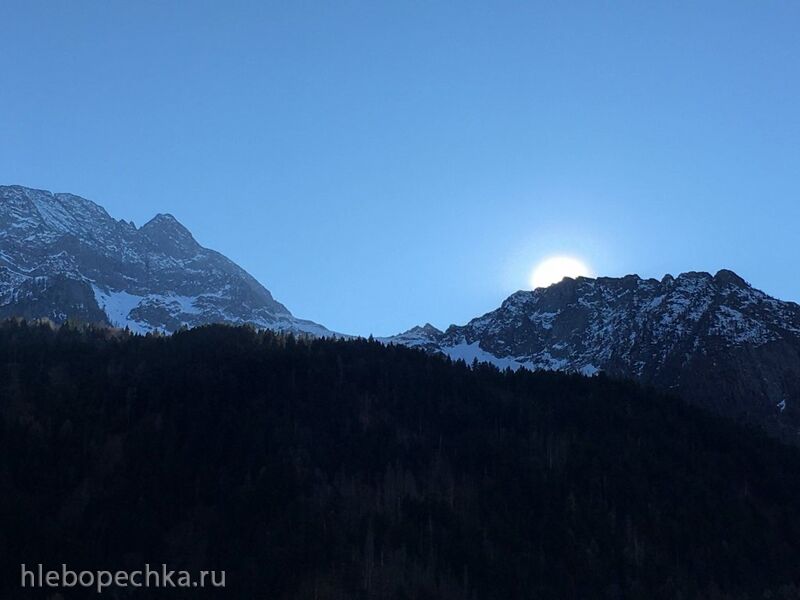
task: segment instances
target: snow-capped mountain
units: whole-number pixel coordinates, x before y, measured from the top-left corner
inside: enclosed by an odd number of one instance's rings
[[[800,305],[779,301],[754,288],[730,270],[714,274],[692,272],[659,280],[638,277],[566,279],[548,288],[514,293],[496,310],[443,332],[428,324],[383,340],[463,359],[490,362],[501,367],[559,370],[592,375],[601,371],[613,376],[628,377],[672,391],[725,415],[755,421],[780,434],[800,438]],[[110,217],[98,204],[71,194],[58,194],[17,186],[0,186],[0,317],[47,317],[58,323],[70,318],[128,328],[137,332],[171,332],[183,327],[222,322],[323,336],[336,335],[319,324],[296,318],[250,275],[220,253],[202,247],[172,215],[159,214],[142,227]]]
[[[59,194],[17,186],[0,186],[0,316],[47,317],[58,323],[70,318],[128,328],[137,332],[171,332],[183,327],[214,323],[251,324],[257,327],[317,335],[333,335],[319,324],[296,318],[249,274],[221,254],[198,245],[190,232],[171,215],[160,214],[138,229],[132,222],[113,219],[100,205],[72,194]]]
[[[499,308],[462,326],[452,326],[443,332],[428,324],[385,340],[444,354],[454,359],[488,361],[500,367],[559,370],[591,375],[602,371],[612,376],[628,377],[682,394],[688,399],[730,416],[756,420],[773,429],[800,431],[800,305],[779,301],[750,286],[734,272],[723,270],[715,274],[692,272],[675,277],[667,275],[660,281],[631,275],[621,278],[567,279],[550,287],[518,292],[506,299]]]

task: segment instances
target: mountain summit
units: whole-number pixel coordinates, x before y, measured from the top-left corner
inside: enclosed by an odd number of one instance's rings
[[[128,328],[141,333],[155,331],[172,332],[182,327],[214,323],[251,324],[258,327],[318,335],[333,335],[319,324],[296,318],[249,274],[220,253],[202,247],[185,227],[170,214],[159,214],[140,228],[129,222],[114,219],[98,204],[71,194],[59,194],[17,186],[0,186],[0,316],[47,317],[58,323],[70,318]]]
[[[385,340],[440,353],[456,359],[487,361],[501,367],[556,370],[592,375],[601,371],[612,376],[631,378],[677,393],[691,401],[731,417],[755,421],[796,439],[800,430],[800,305],[780,301],[754,288],[732,271],[722,270],[717,273],[691,272],[656,280],[631,275],[620,278],[568,278],[550,287],[514,293],[497,309],[460,326],[450,326],[444,333],[430,326],[416,328]]]

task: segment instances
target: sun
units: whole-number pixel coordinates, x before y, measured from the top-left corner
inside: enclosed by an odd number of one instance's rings
[[[546,259],[537,265],[532,272],[530,279],[531,288],[544,288],[559,282],[566,277],[574,278],[581,276],[589,277],[592,275],[591,270],[583,261],[575,258],[563,256],[555,256]]]

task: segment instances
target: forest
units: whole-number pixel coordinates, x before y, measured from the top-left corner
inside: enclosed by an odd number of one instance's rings
[[[243,327],[206,326],[170,335],[137,335],[109,328],[15,320],[0,325],[0,597],[5,599],[57,597],[19,587],[20,564],[69,565],[77,569],[134,569],[163,562],[177,569],[225,569],[226,590],[198,591],[108,590],[110,598],[212,598],[444,600],[587,599],[799,599],[800,595],[800,451],[737,423],[713,416],[674,398],[627,381],[546,372],[502,371],[370,340],[306,339]],[[93,591],[58,590],[63,599],[97,597]]]

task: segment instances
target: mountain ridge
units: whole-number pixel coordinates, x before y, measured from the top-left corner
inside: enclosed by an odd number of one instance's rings
[[[751,286],[735,272],[724,268],[715,274],[699,271],[664,276],[661,280],[630,275],[622,277],[567,278],[549,287],[512,293],[498,308],[461,325],[451,325],[444,332],[433,327],[417,327],[382,340],[447,355],[453,359],[488,362],[502,368],[564,371],[592,375],[602,372],[612,376],[629,378],[677,393],[691,401],[731,417],[756,422],[785,437],[798,438],[800,424],[800,304],[778,300]]]
[[[0,284],[0,316],[48,317],[57,323],[72,318],[129,328],[140,333],[155,331],[172,332],[182,327],[218,322],[240,324],[313,335],[335,335],[331,331],[313,322],[297,318],[252,276],[222,254],[199,244],[188,229],[169,213],[158,213],[138,229],[133,222],[112,218],[102,206],[74,194],[52,192],[15,185],[0,187]]]

